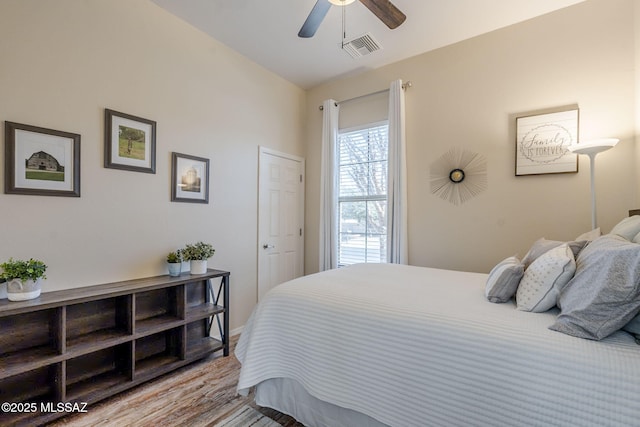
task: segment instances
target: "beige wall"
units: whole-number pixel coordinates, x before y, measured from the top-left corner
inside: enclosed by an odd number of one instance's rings
[[[164,257],[169,250],[200,240],[212,243],[217,251],[209,265],[231,271],[231,329],[244,324],[256,300],[257,164],[259,145],[304,157],[304,92],[215,41],[146,0],[77,1],[3,0],[0,5],[0,120],[22,123],[81,134],[81,198],[28,196],[0,194],[0,259],[33,257],[42,259],[50,266],[44,292],[166,273]],[[104,107],[157,121],[157,171],[156,175],[103,168],[103,123]],[[210,204],[170,203],[170,153],[174,151],[211,159]]]
[[[637,70],[640,70],[640,0],[634,0],[634,23],[635,60],[635,114],[636,144],[640,143],[640,75]],[[640,167],[637,167],[633,179],[634,182],[639,182],[640,178]],[[640,149],[636,149],[636,164],[640,166]],[[640,199],[640,185],[635,185],[636,198]]]
[[[409,260],[410,264],[486,272],[501,259],[514,254],[523,255],[536,238],[568,240],[590,229],[589,161],[587,157],[580,158],[580,173],[570,174],[514,177],[515,144],[514,117],[519,113],[573,104],[580,107],[580,135],[582,139],[598,137],[617,137],[622,140],[615,149],[599,155],[597,161],[598,223],[606,233],[631,209],[639,207],[635,152],[635,95],[634,0],[590,0],[584,3],[350,78],[332,82],[310,90],[307,99],[308,124],[306,272],[317,271],[318,186],[322,113],[317,108],[325,98],[341,100],[384,89],[394,79],[410,80],[414,85],[406,92],[409,218]],[[462,205],[455,206],[431,194],[429,186],[429,166],[451,147],[459,147],[482,154],[488,159],[488,190]]]

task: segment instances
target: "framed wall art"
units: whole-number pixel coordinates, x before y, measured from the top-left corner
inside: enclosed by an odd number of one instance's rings
[[[209,159],[183,154],[172,152],[172,168],[171,201],[178,202],[203,203],[208,203],[209,199]]]
[[[105,132],[104,167],[109,168],[156,174],[156,122],[154,121],[111,110],[105,108]]]
[[[5,121],[5,194],[43,195],[57,196],[80,197],[80,135],[72,133]]]
[[[516,159],[515,176],[563,173],[578,173],[578,156],[568,151],[567,147],[578,142],[579,112],[578,108],[571,108],[540,114],[528,114],[516,118]]]

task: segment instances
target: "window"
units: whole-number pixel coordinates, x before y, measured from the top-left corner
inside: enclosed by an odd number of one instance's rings
[[[388,145],[388,125],[383,123],[369,125],[365,128],[341,130],[338,136],[338,214],[339,222],[338,265],[342,266],[364,262],[386,262],[387,230],[387,167]]]

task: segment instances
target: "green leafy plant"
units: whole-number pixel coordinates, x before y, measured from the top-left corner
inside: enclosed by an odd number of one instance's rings
[[[10,259],[0,265],[0,269],[2,269],[2,273],[0,273],[0,277],[7,280],[20,279],[24,281],[31,279],[35,281],[39,278],[46,278],[45,274],[47,267],[43,262],[39,260],[30,259],[27,261]]]
[[[182,251],[183,259],[187,261],[196,260],[206,260],[215,254],[215,250],[211,244],[200,242],[193,244],[187,244]]]
[[[182,251],[183,250],[179,249],[178,250],[170,252],[168,254],[166,259],[168,263],[178,263],[182,262]]]

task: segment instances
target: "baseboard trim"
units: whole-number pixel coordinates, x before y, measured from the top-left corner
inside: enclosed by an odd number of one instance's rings
[[[232,330],[230,330],[229,335],[230,337],[235,336],[241,334],[244,328],[244,324],[243,326],[241,326]],[[210,336],[218,340],[221,340],[221,338],[220,334],[211,334]]]

